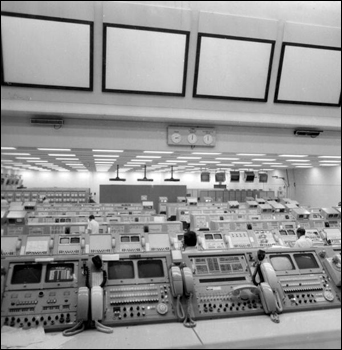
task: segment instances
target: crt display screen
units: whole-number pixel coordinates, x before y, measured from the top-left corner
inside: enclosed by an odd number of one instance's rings
[[[11,284],[33,284],[40,283],[41,279],[42,271],[42,265],[40,264],[27,264],[23,265],[15,265],[13,271],[12,279],[11,280]]]
[[[282,256],[270,256],[270,260],[273,267],[275,271],[290,271],[295,269],[291,257],[288,255],[284,255]]]
[[[294,254],[294,258],[299,269],[312,269],[319,268],[319,266],[313,254]]]
[[[73,281],[74,269],[74,265],[71,263],[67,264],[48,264],[47,267],[45,282],[66,282]]]
[[[164,272],[163,267],[162,260],[140,260],[142,261],[138,261],[138,272],[139,278],[160,278],[164,277]]]
[[[132,279],[134,278],[134,271],[133,262],[131,261],[112,261],[108,263],[108,278],[111,280]]]

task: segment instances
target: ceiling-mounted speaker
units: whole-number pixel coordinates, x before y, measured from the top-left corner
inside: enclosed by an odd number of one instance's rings
[[[244,176],[245,182],[254,182],[255,176],[255,172],[253,171],[245,171]]]
[[[238,171],[231,171],[230,174],[230,181],[233,182],[240,182],[240,172]]]
[[[210,173],[208,172],[202,172],[201,175],[201,182],[210,182]]]
[[[259,182],[262,183],[267,183],[268,181],[268,174],[266,173],[259,173]]]
[[[219,172],[215,174],[215,181],[221,183],[226,181],[226,176],[225,172]]]

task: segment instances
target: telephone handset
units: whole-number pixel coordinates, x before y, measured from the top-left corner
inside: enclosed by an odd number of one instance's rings
[[[141,237],[141,245],[144,250],[146,247],[146,241],[145,237]]]
[[[261,271],[264,277],[265,281],[270,287],[273,292],[274,295],[276,300],[276,312],[281,313],[283,310],[282,301],[284,298],[284,293],[282,288],[279,282],[275,272],[272,265],[268,262],[262,262],[261,267]]]
[[[192,310],[192,300],[194,291],[194,287],[193,276],[191,269],[189,267],[183,266],[181,270],[182,274],[184,295],[186,296],[186,306],[184,322],[183,323],[185,327],[190,328],[194,328],[196,325],[196,323],[192,318],[191,314],[193,313]]]
[[[181,271],[179,267],[177,266],[172,266],[170,270],[170,276],[171,292],[174,298],[175,297],[176,298],[183,295],[183,279]]]
[[[194,293],[194,288],[193,275],[191,269],[188,267],[183,267],[181,271],[182,271],[183,284],[184,292],[185,296],[189,296]]]
[[[227,246],[229,248],[233,247],[232,240],[231,242],[231,237],[227,234],[225,234],[224,237],[224,242]]]
[[[280,323],[278,314],[283,311],[282,301],[284,297],[282,288],[278,281],[276,274],[272,266],[269,262],[264,261],[265,255],[265,251],[259,250],[257,255],[258,259],[257,265],[253,274],[253,282],[260,290],[260,297],[266,314],[270,314],[270,316],[273,322]],[[259,275],[259,282],[256,281],[256,276]]]

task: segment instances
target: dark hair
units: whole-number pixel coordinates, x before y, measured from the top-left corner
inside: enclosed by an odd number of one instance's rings
[[[305,235],[306,231],[305,229],[300,227],[300,228],[297,229],[297,235],[299,239],[300,237]]]
[[[188,231],[184,233],[184,245],[192,247],[197,245],[197,236],[195,232],[191,231]]]
[[[95,220],[95,219],[94,215],[90,215],[89,218],[89,220]]]

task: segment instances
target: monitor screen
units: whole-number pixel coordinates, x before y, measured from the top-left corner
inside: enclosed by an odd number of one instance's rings
[[[286,236],[287,234],[288,233],[284,230],[280,230],[279,232],[281,236],[282,235]]]
[[[275,271],[290,271],[295,269],[291,257],[288,255],[277,256],[273,255],[275,256],[270,256],[270,260],[273,267]]]
[[[133,279],[134,277],[134,271],[133,262],[131,261],[111,261],[109,262],[108,263],[108,276],[109,280]]]
[[[205,236],[205,240],[213,240],[213,235],[211,234],[206,234]]]
[[[230,174],[231,178],[231,182],[239,182],[240,180],[240,172],[238,171],[231,171]]]
[[[40,283],[41,279],[42,269],[42,265],[40,264],[26,264],[24,265],[15,265],[13,271],[11,282],[11,284],[33,284]]]
[[[225,182],[226,180],[226,174],[223,172],[218,172],[220,173],[216,173],[215,176],[215,181],[218,182]]]
[[[62,263],[58,263],[56,264],[48,264],[47,267],[46,275],[45,280],[47,282],[66,282],[73,281],[74,277],[74,264],[71,263],[67,264]]]
[[[130,240],[129,236],[121,236],[121,241],[122,243],[126,243],[130,242]]]
[[[208,172],[205,172],[201,173],[201,182],[210,182],[210,173]]]
[[[294,258],[299,269],[312,269],[319,268],[319,266],[314,256],[315,255],[308,253],[310,254],[294,254]]]
[[[138,261],[138,272],[139,278],[160,278],[164,277],[164,272],[163,267],[162,260],[140,260],[142,261]]]
[[[140,236],[131,236],[131,242],[136,242],[134,243],[140,242]]]
[[[214,238],[217,239],[221,240],[222,239],[222,235],[220,234],[214,234]]]

